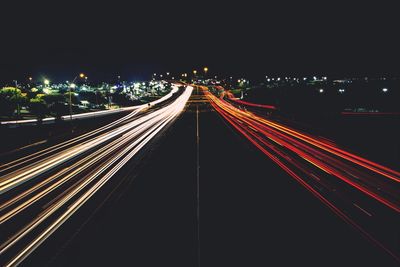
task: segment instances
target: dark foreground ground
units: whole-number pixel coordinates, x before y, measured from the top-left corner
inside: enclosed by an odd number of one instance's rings
[[[199,264],[198,253],[200,244],[200,266],[397,266],[393,260],[375,247],[342,221],[268,159],[232,130],[206,103],[192,102],[180,118],[145,150],[136,161],[131,163],[54,235],[24,262],[23,266],[195,266]],[[196,151],[196,114],[197,104],[199,109],[200,225],[197,220],[196,183],[197,164]]]

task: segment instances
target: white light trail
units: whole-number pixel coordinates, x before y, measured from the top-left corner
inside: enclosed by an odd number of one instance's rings
[[[193,88],[188,85],[181,95],[163,107],[140,114],[148,105],[136,109],[133,113],[110,124],[83,135],[23,158],[1,166],[0,172],[10,172],[0,177],[0,194],[14,194],[14,197],[9,198],[4,203],[0,203],[0,227],[12,222],[17,218],[28,217],[17,231],[1,237],[0,257],[7,253],[17,244],[23,243],[23,249],[11,256],[6,266],[14,266],[20,263],[41,244],[69,218],[101,188],[132,158],[161,131],[170,123],[179,116],[191,94]],[[157,105],[170,97],[179,90],[176,86],[173,91],[162,99],[151,103]],[[19,187],[28,181],[32,182],[29,188]],[[51,175],[45,175],[51,169],[58,171]],[[41,204],[42,209],[32,204],[45,202],[45,205]],[[61,164],[68,164],[67,168]],[[16,166],[19,170],[13,170]]]

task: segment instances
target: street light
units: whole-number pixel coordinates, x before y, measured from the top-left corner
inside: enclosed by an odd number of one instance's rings
[[[203,69],[205,73],[206,75],[208,71],[208,67],[204,67]]]
[[[76,84],[72,83],[71,83],[69,87],[69,106],[70,120],[72,123],[72,90],[70,89],[74,89],[76,88]]]
[[[197,74],[197,70],[193,70],[193,74],[196,75]]]
[[[17,116],[19,119],[20,115],[20,110],[19,97],[17,89],[18,91],[18,84],[17,80],[13,81],[15,82],[15,88],[14,93],[15,91],[15,96],[17,104]]]
[[[49,86],[50,82],[48,79],[45,79],[44,81],[44,85]]]
[[[69,86],[69,106],[70,120],[72,123],[72,90],[70,89],[75,89],[76,87],[76,86],[75,82],[78,77],[78,74],[77,77],[76,75],[72,81],[72,82]],[[81,78],[87,80],[87,75],[86,77],[84,73],[80,73],[79,76]]]

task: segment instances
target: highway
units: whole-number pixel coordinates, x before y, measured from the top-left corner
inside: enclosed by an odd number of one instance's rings
[[[297,130],[281,123],[237,107],[224,99],[224,94],[218,97],[210,93],[207,87],[201,87],[216,111],[239,133],[319,200],[323,203],[333,212],[378,247],[398,261],[400,254],[398,240],[398,225],[400,225],[400,173],[396,171],[349,152],[339,146],[332,141]],[[241,105],[247,102],[241,101]]]
[[[0,193],[1,197],[0,212],[0,223],[2,231],[0,250],[1,262],[8,266],[13,266],[19,264],[44,242],[102,188],[128,162],[148,143],[176,119],[182,111],[192,91],[192,87],[188,86],[182,90],[175,86],[172,92],[159,100],[153,102],[149,105],[136,106],[131,113],[124,117],[90,132],[9,162],[2,163],[0,167]]]
[[[93,131],[59,144],[1,166],[1,230],[1,262],[26,266],[268,266],[359,266],[397,266],[399,231],[397,172],[351,153],[327,140],[237,108],[229,102],[209,94],[206,87],[193,86],[152,107],[141,107],[125,117]],[[83,150],[73,150],[80,145]]]

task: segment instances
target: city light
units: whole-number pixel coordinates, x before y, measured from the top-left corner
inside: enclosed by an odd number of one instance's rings
[[[319,93],[323,93],[324,91],[324,89],[319,89]]]
[[[51,82],[47,79],[44,80],[44,85],[48,86],[50,83]]]
[[[382,90],[384,93],[388,92],[388,89],[386,88],[382,88]]]
[[[69,87],[73,89],[77,88],[76,87],[76,84],[72,83],[71,83]]]
[[[208,67],[204,67],[204,69],[203,69],[206,74],[208,71]]]
[[[193,74],[196,75],[197,74],[197,70],[193,70]]]
[[[80,78],[84,78],[85,76],[85,74],[84,73],[80,73],[79,76]]]

